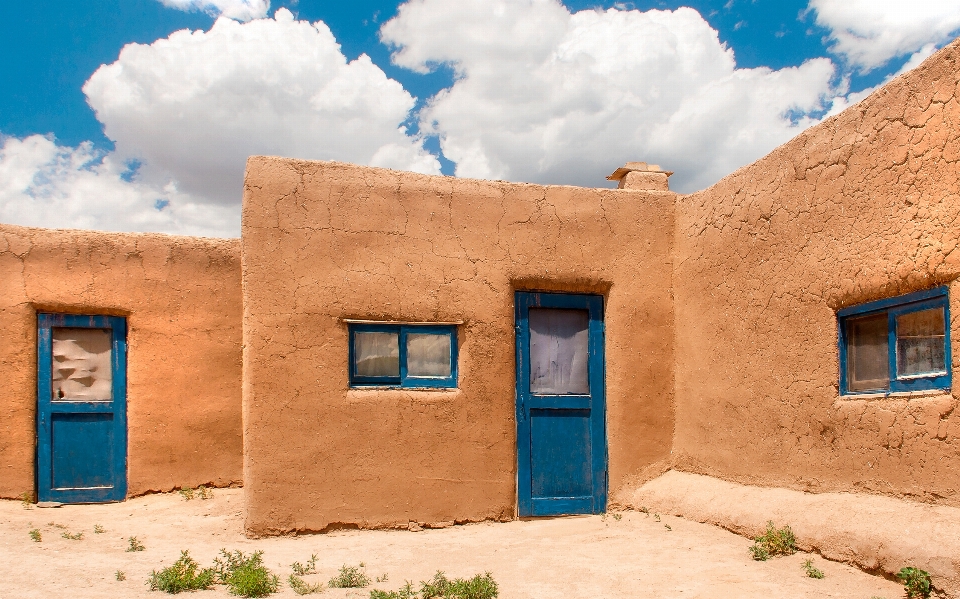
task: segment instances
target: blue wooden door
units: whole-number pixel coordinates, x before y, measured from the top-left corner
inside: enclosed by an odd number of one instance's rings
[[[126,415],[126,321],[123,317],[42,314],[38,315],[37,491],[39,500],[75,503],[118,501],[125,499],[127,438]]]
[[[520,516],[602,513],[606,508],[607,484],[607,454],[605,428],[603,297],[592,295],[517,292],[515,300],[516,333],[518,456],[518,500]]]

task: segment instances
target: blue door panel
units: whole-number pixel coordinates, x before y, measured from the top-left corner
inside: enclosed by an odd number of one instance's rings
[[[38,313],[37,423],[37,495],[39,500],[66,503],[83,503],[117,501],[125,499],[127,489],[126,358],[126,320],[121,317]],[[58,329],[99,329],[109,333],[109,348],[105,344],[103,351],[110,350],[109,365],[111,377],[105,393],[93,395],[64,395],[61,391],[54,397],[53,372],[77,374],[60,361],[57,369],[53,363],[53,332]],[[81,385],[89,381],[85,375],[70,377]],[[97,369],[108,367],[104,362]]]
[[[590,414],[589,410],[551,410],[537,409],[530,412],[532,492],[533,498],[566,498],[592,496],[592,480]]]
[[[51,415],[52,433],[51,437],[52,475],[51,486],[53,490],[112,486],[114,471],[113,461],[114,427],[113,415],[106,413],[93,413],[79,414],[55,413]]]
[[[603,300],[601,296],[552,293],[517,292],[515,298],[516,340],[517,477],[518,512],[521,517],[528,516],[599,513],[606,509],[607,485],[607,455],[605,421],[605,386]],[[566,310],[588,313],[587,330],[577,314],[547,314],[543,309]],[[536,309],[536,319],[531,332],[531,309]],[[536,369],[535,384],[531,386],[531,375]],[[584,347],[587,352],[586,371],[583,360]],[[584,371],[588,380],[584,386]]]

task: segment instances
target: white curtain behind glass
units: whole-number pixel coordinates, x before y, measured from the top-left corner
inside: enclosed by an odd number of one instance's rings
[[[530,393],[544,395],[571,394],[588,394],[589,314],[584,310],[530,308],[528,318],[530,333]]]

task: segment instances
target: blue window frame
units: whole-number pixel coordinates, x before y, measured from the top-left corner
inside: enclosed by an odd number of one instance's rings
[[[349,323],[349,354],[350,386],[355,387],[382,386],[404,388],[455,388],[457,384],[457,342],[456,325],[383,323]]]
[[[842,395],[888,393],[928,390],[948,390],[951,386],[950,318],[947,286],[872,302],[843,309],[837,312],[840,358],[840,389]]]

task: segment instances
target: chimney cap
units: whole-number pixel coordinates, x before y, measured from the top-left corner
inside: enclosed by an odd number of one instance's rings
[[[627,162],[624,166],[617,169],[610,175],[605,178],[608,180],[614,180],[619,181],[630,172],[637,171],[664,173],[668,177],[672,175],[673,171],[662,171],[659,165],[648,164],[645,162]]]

